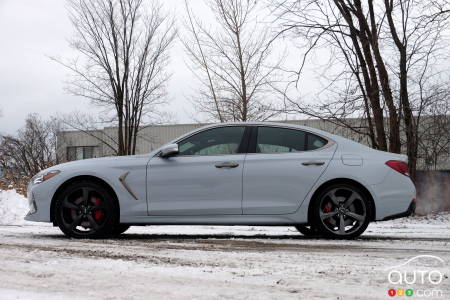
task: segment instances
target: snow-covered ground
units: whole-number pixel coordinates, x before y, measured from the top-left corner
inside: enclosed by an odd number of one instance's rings
[[[445,294],[435,299],[450,299],[450,214],[425,217],[402,219],[371,224],[365,234],[359,239],[352,241],[340,241],[306,238],[290,227],[218,226],[163,226],[133,227],[120,238],[107,240],[77,240],[65,238],[58,229],[46,224],[24,222],[21,218],[26,211],[26,200],[12,191],[2,191],[0,195],[0,240],[0,299],[216,299],[386,299],[388,288],[418,288],[414,286],[394,286],[388,283],[387,268],[402,263],[419,254],[436,255],[445,261],[443,282],[437,286]]]
[[[21,195],[15,192],[15,190],[0,190],[0,225],[23,224],[26,222],[23,219],[28,210],[28,203],[26,199]]]

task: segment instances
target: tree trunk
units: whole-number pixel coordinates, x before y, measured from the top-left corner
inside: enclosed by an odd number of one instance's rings
[[[407,43],[406,39],[401,40],[398,34],[392,15],[393,3],[389,3],[389,0],[385,0],[386,15],[393,40],[400,53],[399,71],[400,83],[400,102],[402,107],[403,117],[405,128],[405,133],[407,141],[406,145],[409,162],[409,170],[410,176],[414,182],[416,178],[417,152],[417,137],[415,133],[414,119],[409,99],[408,90],[407,47]]]

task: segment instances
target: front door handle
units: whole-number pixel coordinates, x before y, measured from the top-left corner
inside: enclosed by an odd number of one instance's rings
[[[319,161],[310,161],[306,162],[303,162],[302,165],[307,166],[313,165],[316,166],[320,166],[325,164],[325,162]]]
[[[239,166],[239,164],[238,163],[230,162],[225,162],[221,163],[215,164],[215,167],[218,168],[235,168]]]

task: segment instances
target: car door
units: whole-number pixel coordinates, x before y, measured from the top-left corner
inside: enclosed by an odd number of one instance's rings
[[[148,165],[147,187],[148,215],[207,215],[242,214],[242,176],[245,153],[242,149],[246,149],[244,134],[246,130],[244,126],[224,126],[209,129],[196,133],[178,142],[179,154],[171,157],[165,158],[157,156],[151,159]]]
[[[317,135],[300,130],[280,127],[259,126],[254,129],[250,144],[250,150],[246,158],[243,179],[243,214],[286,214],[295,212],[307,194],[326,168],[336,149],[336,145],[331,141]]]

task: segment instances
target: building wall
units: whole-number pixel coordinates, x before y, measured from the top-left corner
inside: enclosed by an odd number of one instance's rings
[[[106,156],[104,152],[105,145],[102,141],[103,135],[103,130],[95,130],[97,131],[92,131],[88,134],[80,131],[66,131],[58,133],[57,139],[58,147],[57,146],[59,160],[63,162],[67,160],[68,151],[68,147],[76,147],[91,146],[95,147],[94,157],[99,157]]]
[[[139,138],[137,144],[137,152],[140,154],[148,153],[178,137],[195,129],[203,126],[206,124],[177,124],[173,125],[166,125],[148,126],[143,128],[139,133]]]

